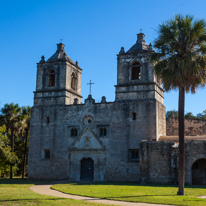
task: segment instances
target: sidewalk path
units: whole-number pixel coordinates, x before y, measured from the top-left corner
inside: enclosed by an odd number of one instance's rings
[[[81,200],[91,202],[106,204],[115,205],[133,206],[172,206],[170,205],[163,205],[157,204],[141,203],[127,202],[111,200],[102,199],[89,197],[85,197],[76,195],[72,195],[64,193],[51,189],[52,184],[48,185],[38,185],[30,186],[30,189],[35,192],[41,194],[52,196],[65,198],[70,199]]]

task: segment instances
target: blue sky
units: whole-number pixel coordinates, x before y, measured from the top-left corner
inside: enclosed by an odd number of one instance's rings
[[[64,0],[58,1],[50,0],[20,1],[9,0],[0,2],[0,54],[1,60],[0,69],[1,73],[0,90],[0,107],[3,107],[5,103],[17,103],[21,106],[28,105],[33,106],[33,91],[35,91],[36,71],[36,64],[43,54],[47,60],[56,50],[56,45],[62,39],[67,53],[73,61],[78,60],[80,66],[83,70],[82,79],[82,97],[87,98],[89,91],[89,86],[86,84],[91,80],[95,83],[92,87],[92,94],[96,101],[100,101],[102,96],[106,96],[107,101],[114,101],[115,96],[116,74],[116,54],[118,54],[122,45],[127,51],[136,41],[136,35],[142,27],[147,43],[153,42],[157,35],[156,30],[159,24],[171,18],[176,14],[189,14],[198,19],[202,18],[206,19],[206,0],[175,0],[171,1],[159,0],[146,0],[142,1],[138,0]],[[191,111],[195,114],[199,113],[206,109],[205,99],[206,93],[206,88],[202,89],[200,87],[194,95],[186,94],[185,112]],[[172,91],[165,94],[165,105],[167,110],[178,109],[178,91]]]

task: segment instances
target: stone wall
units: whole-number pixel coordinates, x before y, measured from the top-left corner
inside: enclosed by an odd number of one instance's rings
[[[144,183],[161,184],[178,184],[178,174],[179,150],[178,145],[171,142],[142,141],[140,144],[140,182]],[[197,173],[201,179],[202,177],[202,182],[206,182],[205,172],[206,166],[204,163],[206,158],[206,141],[198,140],[200,141],[189,141],[185,143],[185,183],[190,185],[195,183],[196,179],[193,178]],[[193,166],[196,161],[199,161],[199,166],[195,171]]]
[[[163,184],[172,184],[173,182],[171,170],[172,169],[171,164],[171,154],[173,149],[172,145],[174,144],[172,143],[158,142],[152,141],[150,142],[146,141],[142,141],[140,145],[140,179],[142,183]],[[177,167],[177,165],[174,166]]]
[[[60,105],[47,105],[43,106],[37,105],[32,108],[31,117],[31,128],[30,139],[28,176],[32,179],[61,179],[80,180],[80,162],[82,158],[92,158],[94,161],[94,181],[108,180],[119,181],[139,181],[139,166],[138,162],[132,162],[129,158],[129,150],[138,150],[141,142],[143,138],[147,140],[157,139],[157,136],[156,117],[157,108],[159,107],[159,115],[165,111],[165,107],[155,100],[146,101],[141,100],[120,102],[116,102],[94,103],[94,99],[86,99],[85,104],[69,105],[62,106]],[[85,140],[88,138],[94,142],[94,137],[100,141],[104,149],[96,147],[92,148],[92,144],[86,149],[83,142],[77,149],[74,145],[75,141],[80,141],[79,137]],[[46,149],[50,150],[50,160],[43,159],[42,154]],[[107,136],[104,137],[100,136],[99,130],[102,126],[107,129]],[[76,128],[78,136],[74,137],[69,136],[72,128]],[[91,131],[88,135],[84,137],[84,132],[87,128]],[[136,113],[136,119],[133,119],[132,113]],[[87,118],[91,118],[91,123],[86,122]],[[50,123],[46,122],[49,116]],[[163,125],[161,130],[164,130]]]
[[[206,133],[206,120],[190,119],[185,119],[185,134],[186,136],[197,135],[205,135]],[[169,136],[177,136],[178,134],[178,118],[174,117],[172,118],[171,116],[166,122],[166,135]]]

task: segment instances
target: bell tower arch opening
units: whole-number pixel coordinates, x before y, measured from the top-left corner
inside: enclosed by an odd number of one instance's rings
[[[48,75],[48,87],[56,86],[55,85],[55,70],[51,69],[53,70],[49,70]]]
[[[71,76],[71,88],[74,90],[76,90],[76,84],[77,78],[75,73],[73,72]]]
[[[206,159],[199,159],[195,161],[192,166],[192,185],[206,185]]]
[[[133,80],[140,79],[140,63],[136,61],[132,63],[131,70],[131,79]]]

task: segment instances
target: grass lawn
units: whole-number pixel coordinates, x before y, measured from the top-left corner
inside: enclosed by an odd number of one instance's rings
[[[19,178],[17,179],[12,179],[14,180],[6,179],[0,179],[0,205],[6,206],[10,206],[31,205],[40,205],[45,206],[56,205],[60,206],[64,205],[77,206],[103,206],[103,204],[100,204],[68,199],[53,197],[51,196],[41,195],[34,192],[29,189],[29,186],[40,184],[48,183],[50,182],[36,181],[23,180]]]
[[[92,184],[81,183],[61,184],[53,185],[52,188],[61,191],[65,193],[74,194],[85,196],[103,198],[107,199],[116,200],[136,202],[154,203],[165,204],[181,205],[198,206],[206,206],[206,199],[195,198],[198,196],[206,195],[206,187],[196,186],[186,186],[185,191],[185,196],[176,196],[178,190],[177,186],[167,185],[151,185],[143,186],[135,183],[105,182],[102,183],[90,183]]]

